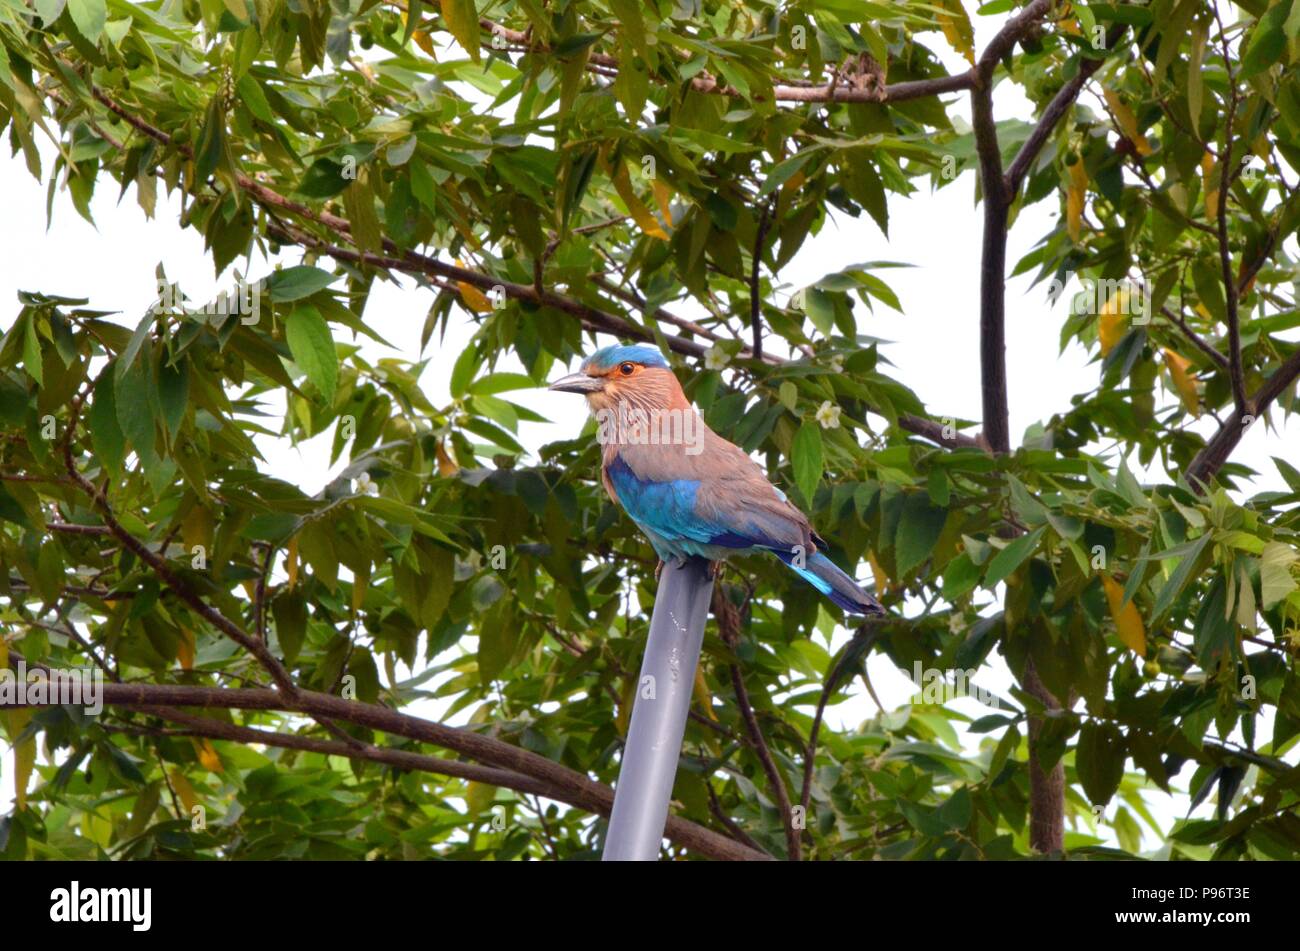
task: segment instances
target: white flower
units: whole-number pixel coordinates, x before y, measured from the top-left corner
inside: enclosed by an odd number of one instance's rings
[[[372,480],[367,472],[363,472],[356,480],[356,492],[359,494],[378,495],[379,491],[378,485]]]
[[[706,352],[705,357],[705,365],[707,369],[714,370],[719,370],[726,366],[730,360],[730,355],[716,345]]]
[[[823,402],[815,414],[815,418],[820,425],[825,429],[829,429],[838,428],[840,424],[839,419],[841,412],[841,408],[828,400]]]
[[[844,363],[844,359],[842,355],[836,355],[831,358],[830,365],[831,369],[837,374],[843,373]]]
[[[953,612],[950,616],[948,622],[948,627],[951,633],[957,634],[963,631],[966,626],[965,618],[961,613]]]

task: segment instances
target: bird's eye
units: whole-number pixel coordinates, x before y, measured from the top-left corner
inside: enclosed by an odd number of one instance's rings
[[[635,365],[629,362],[623,362],[619,368],[619,372],[624,375],[630,375],[635,371]]]

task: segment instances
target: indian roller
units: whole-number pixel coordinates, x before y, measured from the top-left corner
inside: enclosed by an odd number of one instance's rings
[[[710,429],[691,405],[664,357],[657,349],[644,345],[614,345],[598,350],[583,361],[578,372],[554,381],[549,390],[583,394],[598,422],[602,456],[602,482],[611,499],[628,513],[650,542],[662,562],[684,563],[693,555],[717,564],[735,553],[769,551],[844,611],[871,616],[884,615],[884,607],[822,553],[827,543],[816,534],[809,521],[766,476],[763,469],[741,449]]]

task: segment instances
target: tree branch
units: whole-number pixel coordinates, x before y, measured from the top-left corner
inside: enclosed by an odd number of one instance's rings
[[[80,419],[81,399],[76,398],[70,408],[70,418],[62,448],[65,468],[73,482],[88,496],[108,529],[119,542],[150,568],[159,579],[193,610],[258,660],[281,691],[293,696],[298,689],[286,669],[265,643],[249,636],[237,625],[203,600],[193,588],[182,580],[163,559],[127,530],[118,522],[107,499],[94,484],[84,477],[76,467],[71,445]]]
[[[1222,369],[1227,369],[1229,361],[1226,357],[1190,328],[1185,319],[1179,313],[1175,312],[1166,304],[1161,306],[1161,312],[1173,323],[1180,328],[1189,341],[1204,353],[1218,366]]]
[[[761,267],[766,237],[775,208],[776,196],[775,193],[760,212],[753,251],[750,281],[750,322],[752,330],[752,351],[755,359],[762,359],[762,322],[760,288]]]
[[[103,683],[101,696],[105,705],[139,710],[173,719],[176,706],[289,712],[347,722],[450,749],[495,768],[500,772],[482,775],[484,781],[537,793],[607,817],[613,805],[613,789],[543,757],[491,737],[429,721],[373,704],[367,704],[313,691],[299,690],[294,696],[264,688],[227,688],[129,683]],[[690,821],[670,815],[665,831],[666,838],[707,857],[729,860],[763,860],[769,857]],[[339,755],[373,759],[373,748],[331,744],[331,753],[336,748]],[[468,776],[465,765],[439,760],[432,772]],[[433,764],[390,755],[400,751],[380,751],[397,766],[422,769]],[[203,729],[218,721],[204,721],[198,724]],[[257,742],[270,742],[257,731]]]
[[[953,75],[909,81],[878,87],[841,86],[834,82],[816,85],[777,84],[773,86],[773,100],[779,102],[809,103],[826,102],[849,103],[893,103],[970,89],[973,79],[970,71]],[[549,47],[534,44],[529,34],[507,28],[489,19],[480,18],[479,27],[490,36],[483,41],[484,48],[499,50],[490,37],[500,37],[502,41],[531,55],[554,53]],[[700,72],[688,84],[693,91],[745,99],[740,91],[722,82],[707,72]],[[590,53],[585,69],[603,76],[609,76],[623,68],[616,57],[601,53]],[[761,97],[753,96],[753,101],[761,101]],[[659,81],[659,77],[651,75],[652,80]]]
[[[979,160],[984,202],[984,213],[980,276],[980,344],[983,434],[992,453],[1003,454],[1010,451],[1009,417],[1005,348],[1005,264],[1009,203],[1009,195],[1003,173],[992,108],[991,91],[986,87],[972,91],[973,126]]]
[[[1088,80],[1102,65],[1104,60],[1087,58],[1080,63],[1078,72],[1063,85],[1044,110],[1036,125],[1015,156],[1006,174],[1006,192],[1013,197],[1018,193],[1031,166],[1065,114],[1074,103]],[[1108,50],[1114,47],[1124,33],[1124,26],[1117,26],[1107,33],[1105,41]]]
[[[1221,150],[1219,198],[1217,204],[1216,226],[1220,263],[1225,296],[1229,351],[1229,375],[1235,405],[1239,416],[1256,415],[1249,411],[1244,379],[1238,307],[1238,283],[1233,274],[1227,220],[1229,189],[1232,178],[1232,161],[1233,127],[1238,107],[1239,97],[1235,72],[1232,66],[1226,33],[1216,5],[1212,5],[1214,16],[1219,28],[1221,48],[1228,80],[1230,99],[1225,122],[1224,145]]]
[[[1238,445],[1247,429],[1266,411],[1275,399],[1300,377],[1300,348],[1298,348],[1264,381],[1252,399],[1247,399],[1246,412],[1239,417],[1234,415],[1227,418],[1204,448],[1199,452],[1187,469],[1186,480],[1195,492],[1202,494]]]
[[[754,712],[739,665],[732,663],[728,665],[733,688],[750,743],[761,764],[780,815],[787,846],[787,858],[792,861],[800,861],[802,848],[800,830],[795,827],[794,814],[786,782],[770,751]],[[715,588],[712,608],[723,641],[734,650],[740,638],[740,620],[736,608],[727,598],[721,585]]]
[[[1020,181],[1082,84],[1072,89],[1069,85],[1053,101],[1014,161],[1009,175],[1004,175],[992,102],[993,77],[998,63],[1010,53],[1015,43],[1051,9],[1054,0],[1033,0],[996,35],[975,64],[976,82],[971,91],[972,123],[979,163],[984,206],[980,285],[980,342],[983,436],[990,451],[996,455],[1010,453],[1010,442],[1005,333],[1006,244],[1010,208]],[[1060,762],[1048,778],[1031,768],[1030,773],[1031,839],[1035,847],[1046,852],[1057,851],[1063,842],[1064,774]],[[1031,668],[1025,672],[1026,690],[1040,685]],[[1056,702],[1044,688],[1044,702]],[[1034,755],[1034,743],[1031,737],[1031,762]]]
[[[445,263],[419,253],[402,249],[386,237],[382,243],[387,255],[342,248],[295,228],[273,223],[268,226],[268,233],[281,240],[312,248],[337,259],[410,273],[427,274],[469,284],[481,290],[492,291],[498,287],[508,297],[554,308],[577,318],[590,332],[603,332],[647,342],[656,342],[653,334],[622,317],[608,313],[575,299],[538,287],[507,282],[490,275]],[[237,184],[262,206],[288,212],[316,223],[344,240],[352,242],[351,227],[345,219],[289,199],[243,173],[236,173]],[[946,435],[944,425],[910,414],[899,416],[900,428],[950,447],[974,447],[979,445],[976,440],[960,434]],[[162,144],[171,145],[171,137],[165,132],[133,114],[92,84],[90,90],[95,99],[134,128]],[[698,342],[674,335],[665,335],[665,341],[674,352],[701,359],[709,349]],[[177,148],[184,155],[193,155],[188,146],[182,145]],[[776,364],[786,362],[766,355],[763,360]],[[695,330],[680,323],[683,329]]]

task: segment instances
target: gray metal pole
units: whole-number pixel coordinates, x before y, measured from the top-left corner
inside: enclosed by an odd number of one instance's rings
[[[602,860],[606,861],[653,861],[658,858],[679,758],[713,585],[706,560],[692,559],[681,569],[669,562],[662,570],[620,770]]]

